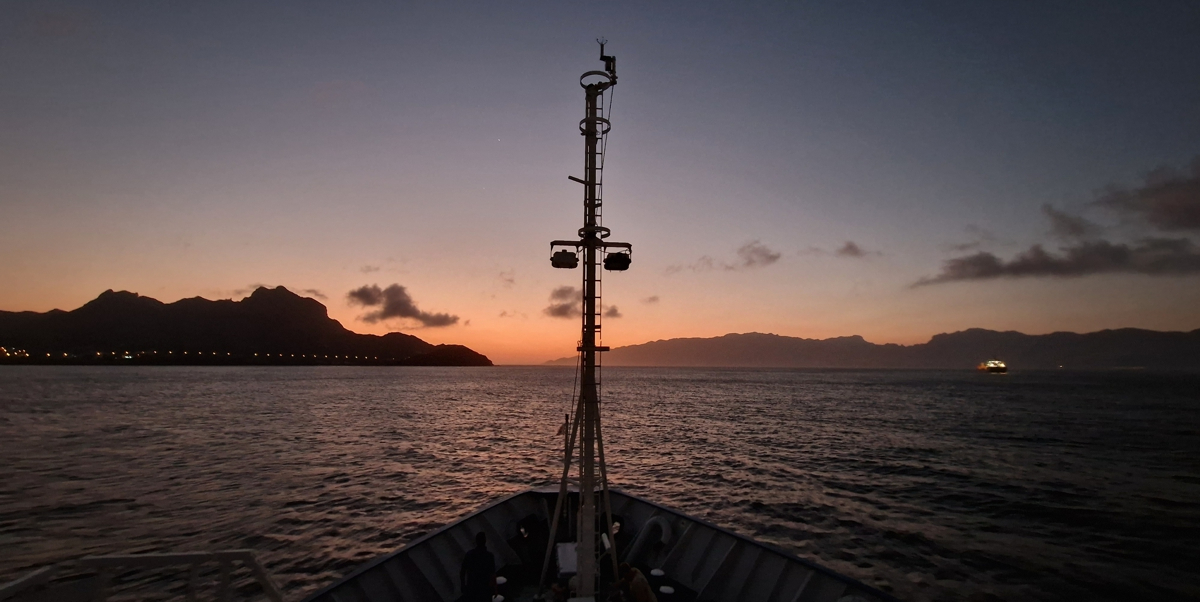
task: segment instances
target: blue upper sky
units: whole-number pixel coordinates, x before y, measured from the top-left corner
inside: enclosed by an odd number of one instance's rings
[[[422,331],[421,337],[467,342],[504,361],[562,356],[576,325],[543,314],[551,291],[577,279],[546,266],[548,240],[570,236],[581,218],[579,188],[564,177],[581,172],[579,73],[599,67],[595,37],[605,36],[618,60],[606,178],[605,224],[635,245],[634,270],[610,279],[606,301],[624,317],[605,332],[613,344],[751,330],[819,337],[858,333],[878,342],[917,342],[937,332],[979,326],[1038,332],[1128,326],[1174,329],[1200,328],[1200,171],[1192,172],[1200,141],[1200,3],[1163,1],[1050,3],[875,2],[655,3],[6,2],[0,6],[0,229],[8,255],[0,270],[0,310],[73,308],[106,288],[125,288],[167,300],[196,295],[234,297],[256,282],[322,291],[333,315],[362,332],[423,326],[410,317],[377,324],[364,323],[347,292],[365,284],[402,284],[421,307],[462,317],[455,325]]]

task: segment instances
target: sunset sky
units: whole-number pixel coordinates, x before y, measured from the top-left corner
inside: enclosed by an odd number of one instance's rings
[[[241,298],[258,285],[282,286],[319,298],[346,327],[359,332],[406,331],[434,343],[463,343],[502,363],[533,363],[573,354],[579,320],[549,315],[581,274],[549,267],[549,240],[571,237],[582,222],[582,189],[565,176],[583,176],[581,72],[601,68],[595,37],[619,60],[605,179],[605,225],[634,246],[631,271],[605,276],[605,345],[752,331],[815,338],[858,334],[873,342],[919,343],[936,333],[979,327],[1037,333],[1130,327],[1171,330],[1200,329],[1200,2],[992,3],[930,2],[623,3],[509,2],[3,2],[0,17],[0,311],[74,309],[107,289],[128,290],[169,302],[188,297]]]

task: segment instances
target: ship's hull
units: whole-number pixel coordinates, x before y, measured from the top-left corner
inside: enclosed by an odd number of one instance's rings
[[[613,515],[622,525],[616,539],[619,559],[640,568],[656,590],[665,585],[675,591],[669,596],[659,594],[659,600],[702,601],[777,602],[895,601],[887,594],[787,552],[615,489],[611,494]],[[487,532],[488,549],[495,555],[499,573],[507,582],[499,588],[507,602],[531,600],[536,588],[546,544],[547,525],[557,489],[533,489],[504,498],[399,549],[367,563],[339,581],[306,598],[305,602],[455,601],[461,594],[458,585],[459,567],[477,532]],[[606,556],[600,559],[602,574],[611,575],[611,559]],[[550,576],[565,579],[551,562]],[[665,573],[658,577],[650,571],[657,568]],[[573,515],[561,524],[575,523]]]

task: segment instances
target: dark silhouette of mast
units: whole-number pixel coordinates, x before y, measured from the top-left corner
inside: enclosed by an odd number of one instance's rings
[[[583,255],[582,335],[577,350],[581,355],[581,390],[565,447],[562,477],[540,583],[544,585],[560,519],[567,496],[570,470],[577,437],[579,442],[579,497],[577,555],[578,597],[594,596],[597,567],[597,493],[603,506],[603,526],[607,535],[605,545],[611,546],[613,574],[617,574],[617,561],[601,429],[598,368],[599,354],[609,349],[599,345],[601,325],[600,261],[607,270],[624,271],[630,266],[631,244],[606,241],[611,232],[602,225],[602,175],[607,135],[612,123],[605,117],[604,94],[616,85],[615,58],[604,54],[605,39],[599,41],[604,71],[586,71],[579,80],[585,92],[585,118],[578,124],[585,141],[585,178],[568,177],[584,186],[584,226],[578,230],[579,239],[572,241],[554,240],[550,247],[562,249],[551,254],[552,267],[570,269],[578,267],[580,250]]]

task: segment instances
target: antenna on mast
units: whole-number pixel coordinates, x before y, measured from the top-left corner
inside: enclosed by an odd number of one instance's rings
[[[606,55],[604,49],[606,43],[608,42],[606,38],[602,37],[596,40],[600,46],[600,59],[605,63],[605,70],[612,78],[614,85],[616,80],[615,67],[615,57]]]
[[[610,230],[602,225],[602,176],[607,135],[612,123],[605,117],[604,94],[616,84],[615,57],[604,54],[605,38],[597,38],[605,71],[587,71],[579,79],[585,94],[585,116],[578,125],[585,142],[584,178],[567,177],[584,186],[584,225],[577,231],[578,239],[551,241],[551,249],[562,249],[552,254],[551,263],[554,268],[573,269],[583,263],[582,333],[577,350],[580,354],[580,385],[574,419],[570,420],[557,499],[539,585],[545,585],[551,556],[554,551],[576,558],[579,598],[590,598],[596,593],[598,542],[608,549],[615,580],[618,563],[600,416],[599,362],[601,353],[610,349],[600,344],[601,299],[600,294],[601,270],[624,271],[630,267],[631,247],[630,243],[608,242]],[[557,542],[559,525],[569,494],[570,473],[576,448],[578,452],[578,510],[574,541]],[[598,537],[597,527],[604,529]]]

